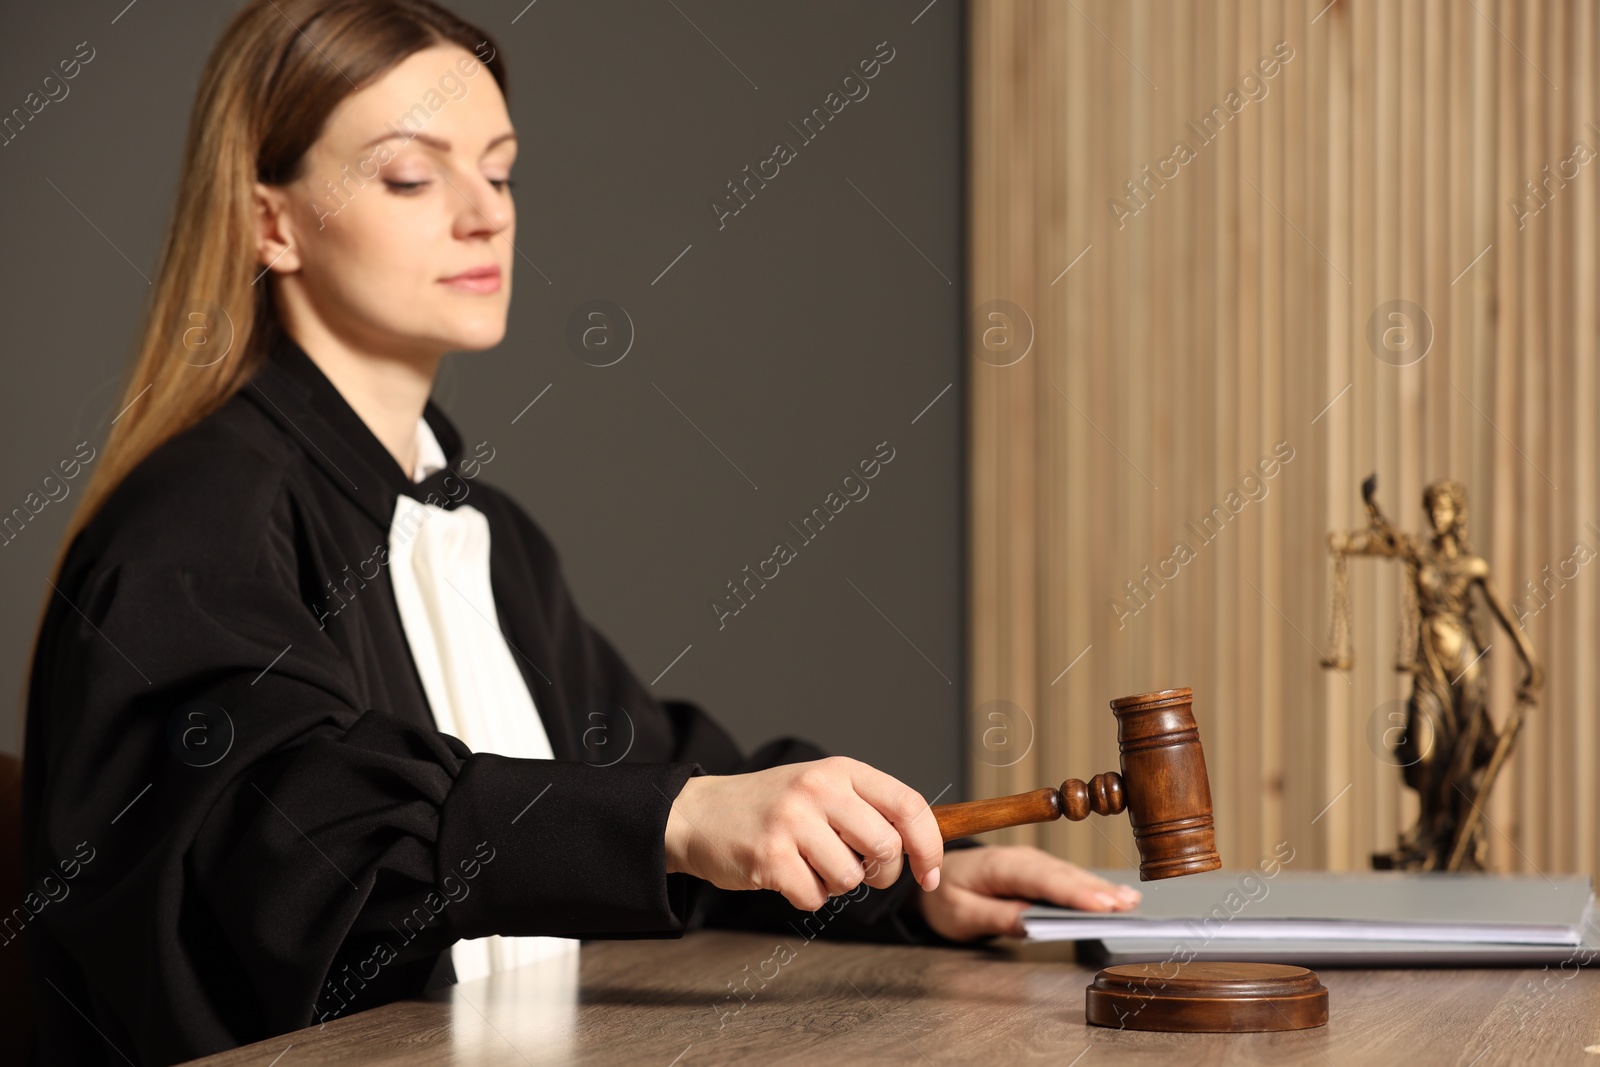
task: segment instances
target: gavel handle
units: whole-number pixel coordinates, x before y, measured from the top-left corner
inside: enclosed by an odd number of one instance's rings
[[[1024,824],[1052,821],[1063,816],[1075,821],[1085,818],[1091,811],[1104,815],[1117,814],[1125,810],[1123,780],[1115,771],[1094,776],[1088,783],[1070,778],[1060,789],[1048,787],[1010,796],[936,806],[932,809],[944,840],[948,840]]]

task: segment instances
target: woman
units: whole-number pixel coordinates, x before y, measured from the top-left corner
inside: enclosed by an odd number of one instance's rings
[[[971,848],[945,854],[926,802],[888,775],[788,740],[743,758],[727,734],[692,704],[656,700],[574,607],[549,540],[511,499],[483,482],[493,442],[470,449],[428,395],[444,353],[489,348],[504,338],[516,233],[510,174],[518,150],[504,101],[505,65],[489,36],[424,0],[251,0],[234,18],[206,66],[192,119],[178,202],[139,356],[94,481],[64,543],[34,657],[24,761],[28,872],[70,889],[41,908],[27,930],[39,980],[42,1055],[50,1062],[173,1063],[570,950],[578,937],[672,937],[697,924],[777,926],[848,892],[827,928],[861,937],[958,941],[1016,931],[1024,898],[1099,910],[1128,907],[1138,897],[1033,849]]]

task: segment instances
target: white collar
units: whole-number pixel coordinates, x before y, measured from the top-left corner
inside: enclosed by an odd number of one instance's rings
[[[435,435],[424,418],[419,417],[417,426],[418,454],[416,468],[412,476],[413,482],[420,482],[433,473],[444,468],[447,464],[447,459]]]

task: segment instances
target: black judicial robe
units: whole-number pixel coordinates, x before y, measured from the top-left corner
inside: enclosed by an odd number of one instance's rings
[[[771,892],[726,893],[685,875],[666,875],[663,836],[669,806],[687,778],[821,756],[803,741],[782,740],[749,757],[694,704],[655,698],[575,606],[550,540],[513,500],[481,478],[492,444],[467,452],[456,429],[431,401],[423,414],[449,459],[446,468],[414,484],[312,360],[281,334],[254,380],[215,412],[141,462],[72,544],[46,614],[31,674],[23,765],[28,906],[6,919],[5,939],[25,925],[40,1012],[38,1053],[46,1063],[166,1064],[237,1046],[451,983],[450,944],[489,934],[604,938],[673,937],[701,923],[899,941],[938,940],[903,904],[915,887],[907,869],[894,887],[836,901],[812,918]],[[499,617],[556,755],[552,762],[478,753],[437,730],[381,562],[398,493],[452,508],[466,502],[488,517],[491,581]],[[632,734],[621,762],[598,745]]]

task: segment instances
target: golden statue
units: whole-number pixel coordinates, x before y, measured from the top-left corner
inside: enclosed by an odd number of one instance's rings
[[[1331,649],[1322,666],[1345,670],[1352,666],[1348,558],[1358,555],[1397,559],[1406,567],[1397,669],[1414,677],[1403,734],[1394,748],[1406,785],[1417,792],[1421,809],[1416,825],[1401,835],[1396,850],[1372,855],[1374,869],[1481,870],[1484,866],[1483,810],[1498,774],[1512,752],[1526,712],[1536,706],[1543,676],[1526,635],[1509,620],[1507,609],[1491,580],[1488,562],[1471,552],[1466,539],[1466,489],[1456,481],[1436,481],[1425,488],[1422,504],[1431,522],[1431,536],[1415,537],[1392,527],[1374,500],[1377,482],[1375,474],[1363,483],[1362,493],[1370,519],[1367,529],[1351,532],[1333,531],[1327,538],[1333,565]],[[1484,659],[1489,649],[1469,594],[1476,585],[1488,607],[1514,643],[1527,672],[1503,728],[1497,731],[1489,714]]]

